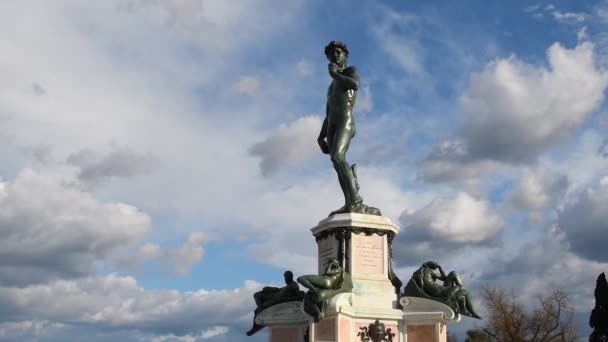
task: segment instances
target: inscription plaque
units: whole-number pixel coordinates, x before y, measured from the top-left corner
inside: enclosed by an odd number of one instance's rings
[[[384,274],[385,269],[384,256],[384,237],[375,235],[369,236],[361,235],[353,235],[352,240],[354,245],[355,261],[353,271],[353,275],[362,274],[369,274],[380,275]]]
[[[334,248],[334,243],[335,239],[333,236],[329,236],[324,239],[318,242],[318,273],[323,274],[327,265],[329,259],[337,257],[336,252]]]

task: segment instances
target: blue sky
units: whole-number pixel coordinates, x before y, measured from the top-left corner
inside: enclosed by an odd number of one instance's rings
[[[515,288],[526,302],[546,288],[561,286],[570,296],[583,340],[589,332],[586,324],[592,305],[596,275],[608,269],[608,228],[608,117],[604,95],[608,82],[608,1],[292,1],[116,0],[93,2],[67,1],[2,1],[0,43],[0,283],[0,341],[206,341],[264,341],[265,331],[246,339],[254,307],[252,294],[266,284],[280,284],[286,268],[298,275],[316,272],[316,246],[309,229],[341,205],[341,193],[330,161],[316,146],[329,78],[323,48],[330,40],[343,40],[350,48],[349,63],[358,67],[362,80],[355,112],[358,130],[346,159],[358,165],[362,196],[402,228],[394,243],[396,272],[403,281],[424,261],[435,259],[446,269],[459,271],[484,314],[481,288],[487,284]],[[460,336],[475,323],[467,319],[448,328]]]

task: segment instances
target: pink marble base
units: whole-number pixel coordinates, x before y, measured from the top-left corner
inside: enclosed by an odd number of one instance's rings
[[[407,342],[426,342],[435,341],[435,325],[411,325],[407,327]]]
[[[339,331],[340,329],[339,338],[340,336],[340,341],[350,341],[350,321],[346,319],[341,319],[340,322]]]
[[[314,329],[314,341],[335,341],[335,319],[331,318],[332,319],[325,319],[315,324]]]
[[[295,327],[291,328],[273,328],[271,331],[270,342],[299,342],[299,329]]]

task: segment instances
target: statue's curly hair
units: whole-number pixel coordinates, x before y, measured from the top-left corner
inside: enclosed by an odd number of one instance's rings
[[[334,40],[329,43],[325,48],[325,54],[328,59],[330,58],[330,53],[336,48],[341,48],[345,53],[347,58],[348,58],[349,52],[348,48],[344,42]]]

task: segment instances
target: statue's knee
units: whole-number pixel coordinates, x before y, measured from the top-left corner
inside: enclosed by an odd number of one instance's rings
[[[339,164],[345,162],[345,158],[344,154],[340,153],[333,153],[331,157],[331,161],[335,164]]]

